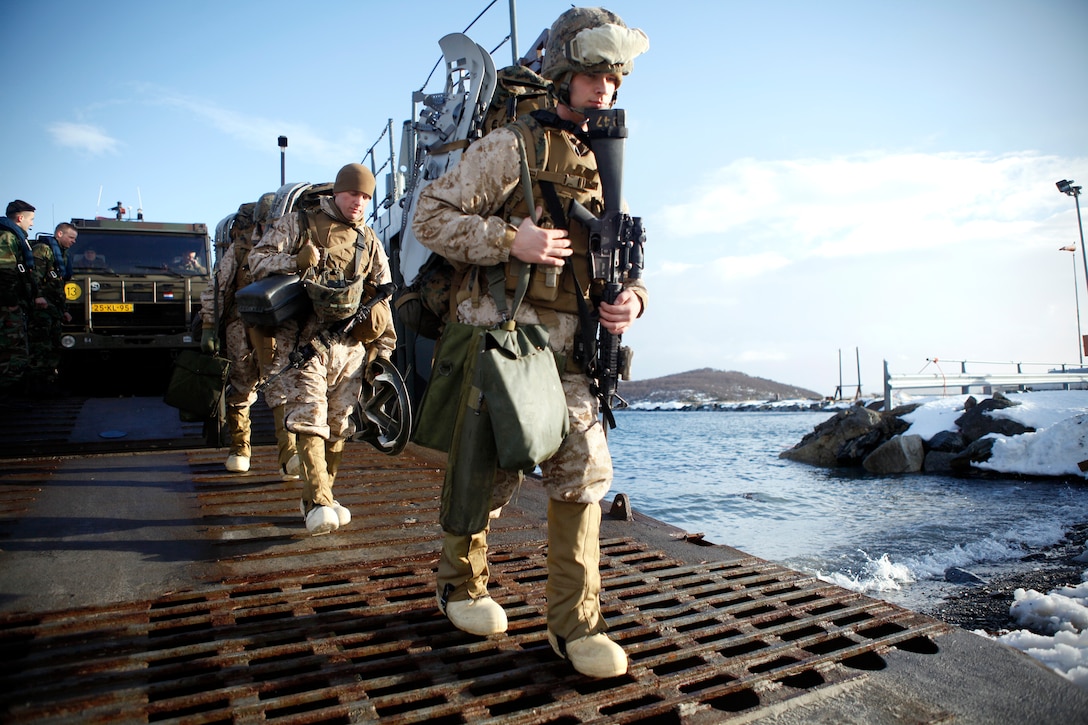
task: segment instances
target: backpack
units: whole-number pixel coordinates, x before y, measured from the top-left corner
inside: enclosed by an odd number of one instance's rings
[[[463,273],[442,256],[432,251],[420,267],[415,279],[394,298],[394,308],[404,325],[423,337],[437,340],[447,322],[454,314],[453,291],[460,286]],[[452,139],[436,149],[440,153],[447,153],[453,150],[461,151],[477,139],[498,128],[502,128],[533,111],[547,107],[550,83],[531,68],[521,65],[511,65],[496,71],[493,92],[481,119],[469,126],[463,138]],[[457,157],[445,170],[456,164]]]

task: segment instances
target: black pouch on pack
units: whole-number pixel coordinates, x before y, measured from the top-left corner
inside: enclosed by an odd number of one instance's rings
[[[300,278],[295,275],[273,275],[252,283],[235,292],[235,300],[239,314],[246,324],[253,327],[276,327],[291,319],[303,316],[312,309],[310,299]]]
[[[207,355],[195,350],[183,350],[177,357],[168,387],[163,399],[166,404],[179,409],[183,416],[191,416],[196,419],[208,418],[215,415],[226,386],[231,361],[224,358]]]

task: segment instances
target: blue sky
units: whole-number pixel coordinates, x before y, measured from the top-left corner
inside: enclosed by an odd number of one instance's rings
[[[1076,290],[1088,332],[1088,295],[1082,258],[1058,248],[1079,241],[1074,202],[1053,186],[1059,178],[1088,182],[1088,42],[1088,3],[1078,0],[859,2],[653,2],[617,0],[606,6],[649,35],[651,45],[619,92],[629,123],[625,190],[632,212],[645,219],[651,308],[624,340],[635,349],[634,377],[642,379],[704,367],[738,371],[831,394],[839,382],[839,353],[848,394],[856,388],[855,348],[860,355],[863,392],[880,391],[885,358],[894,374],[958,367],[953,361],[1078,363]],[[73,217],[105,216],[118,200],[152,220],[215,223],[280,183],[279,134],[288,136],[287,180],[327,182],[345,162],[360,160],[392,119],[399,152],[399,128],[440,54],[437,42],[445,33],[463,31],[488,2],[326,2],[304,11],[298,2],[38,2],[10,6],[0,60],[9,84],[0,142],[3,202],[21,197],[38,207],[37,232]],[[523,0],[517,7],[519,45],[524,49],[570,2]],[[497,48],[509,31],[506,0],[499,0],[468,33],[484,48]],[[500,66],[512,58],[505,44],[494,53]]]

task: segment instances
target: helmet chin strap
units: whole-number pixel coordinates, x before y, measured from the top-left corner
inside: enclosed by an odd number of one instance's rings
[[[579,108],[572,105],[572,104],[559,101],[571,111],[580,115],[584,118],[588,117],[590,111],[596,110],[596,109],[588,107]],[[612,100],[608,107],[610,109],[615,107],[618,93],[614,93]]]
[[[573,78],[574,73],[568,73],[558,84],[556,91],[556,98],[557,102],[565,106],[571,111],[576,113],[584,117],[588,116],[588,111],[595,109],[581,108],[576,107],[571,103],[570,94],[571,79]],[[613,92],[611,101],[608,108],[614,108],[617,101],[619,88],[617,87]]]

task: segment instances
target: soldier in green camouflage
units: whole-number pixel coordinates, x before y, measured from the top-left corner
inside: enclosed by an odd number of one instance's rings
[[[478,266],[507,265],[507,298],[519,276],[512,269],[529,263],[545,281],[550,269],[555,283],[531,284],[516,317],[519,322],[547,324],[551,348],[570,363],[580,325],[578,296],[591,305],[588,230],[573,219],[554,219],[542,209],[527,209],[522,183],[521,131],[511,126],[494,130],[468,147],[457,166],[422,189],[412,229],[422,244],[456,264]],[[612,464],[590,379],[578,365],[569,365],[560,373],[568,410],[570,432],[557,453],[539,466],[548,496],[547,622],[549,643],[579,672],[592,677],[615,677],[627,671],[627,658],[621,647],[608,638],[600,607],[599,538],[601,499],[611,486]],[[589,110],[610,108],[623,77],[630,72],[635,57],[648,49],[648,40],[641,30],[628,28],[617,15],[601,8],[574,8],[562,14],[550,29],[540,74],[552,83],[554,98],[550,109],[531,113],[529,148],[546,149],[546,159],[537,153],[537,167],[526,170],[533,180],[532,199],[542,200],[541,183],[550,183],[564,206],[575,200],[596,214],[603,210],[603,197],[595,158],[582,136]],[[437,573],[437,596],[440,609],[457,628],[479,636],[505,632],[508,621],[502,607],[488,596],[487,528],[467,537],[446,532]],[[648,295],[638,280],[628,283],[612,304],[601,301],[596,310],[602,325],[614,334],[622,334],[643,311]],[[473,325],[496,325],[502,319],[491,296],[467,289],[477,275],[469,273],[456,295],[458,320]],[[492,490],[492,516],[509,500],[520,480],[520,472],[499,471]]]
[[[47,305],[45,298],[40,295],[34,273],[34,257],[27,238],[35,216],[35,207],[22,200],[15,200],[7,205],[5,217],[0,218],[0,395],[23,394],[24,390],[24,377],[29,365],[28,336],[28,320],[32,309],[44,309]]]
[[[35,276],[42,296],[46,299],[47,305],[44,309],[35,307],[31,312],[29,320],[29,367],[26,375],[28,388],[32,395],[49,397],[60,393],[57,384],[58,373],[61,357],[61,340],[64,323],[72,321],[68,312],[65,285],[72,275],[72,261],[67,253],[76,240],[79,231],[70,223],[63,222],[56,226],[53,236],[40,239],[33,246]]]

